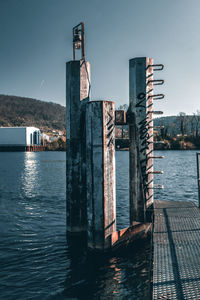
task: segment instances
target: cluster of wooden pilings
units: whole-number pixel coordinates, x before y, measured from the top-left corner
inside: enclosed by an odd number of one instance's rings
[[[162,65],[154,65],[152,59],[147,57],[131,59],[129,63],[129,73],[130,100],[128,112],[114,110],[114,102],[105,100],[90,101],[90,64],[83,59],[71,61],[66,64],[66,110],[67,122],[66,127],[67,139],[66,144],[67,166],[67,185],[66,189],[67,205],[67,230],[68,234],[86,233],[88,248],[103,250],[116,247],[130,240],[146,234],[151,227],[151,215],[153,207],[153,172],[153,114],[153,98],[161,99],[163,94],[153,95],[153,70],[162,70]],[[116,232],[116,216],[115,155],[115,124],[122,125],[129,124],[129,146],[130,164],[129,168],[130,180],[129,188],[130,196],[130,227]],[[163,82],[156,80],[157,84]]]

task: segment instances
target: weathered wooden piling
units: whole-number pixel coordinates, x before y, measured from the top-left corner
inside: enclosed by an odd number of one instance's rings
[[[77,61],[71,61],[66,63],[66,139],[66,164],[67,182],[66,186],[67,216],[67,231],[71,233],[87,232],[87,206],[86,183],[86,142],[85,119],[85,114],[86,104],[89,100],[90,82],[90,64],[81,59]]]
[[[129,65],[130,78],[129,82],[130,90],[130,104],[127,114],[121,110],[114,112],[114,103],[110,101],[89,101],[90,85],[90,64],[85,62],[84,23],[82,22],[73,28],[73,56],[75,60],[75,51],[82,49],[82,59],[68,62],[66,66],[66,119],[67,124],[66,137],[66,147],[67,161],[66,165],[67,179],[66,191],[67,203],[67,232],[72,233],[86,233],[87,239],[88,247],[97,250],[114,249],[136,238],[145,236],[151,225],[151,221],[147,213],[153,202],[153,174],[160,174],[160,171],[153,171],[153,112],[153,98],[157,95],[157,100],[163,98],[163,94],[153,95],[153,83],[162,84],[163,80],[153,80],[153,72],[155,66],[157,71],[163,69],[163,65],[153,65],[153,60],[146,57],[131,59]],[[129,125],[130,155],[129,171],[130,175],[130,226],[116,232],[116,198],[115,175],[115,125]]]
[[[129,62],[129,108],[128,112],[129,134],[130,141],[129,160],[129,178],[130,182],[129,186],[130,200],[130,226],[135,222],[146,222],[146,204],[150,205],[153,201],[153,158],[151,158],[153,155],[153,131],[152,110],[153,99],[152,95],[153,91],[153,68],[150,66],[153,65],[153,59],[145,57],[131,59]]]
[[[94,249],[106,249],[112,246],[111,237],[112,233],[116,231],[116,214],[115,169],[115,149],[114,126],[115,122],[114,103],[110,101],[92,101],[87,104],[86,111],[86,136],[87,156],[86,160],[87,170],[87,190],[88,212],[88,247]]]

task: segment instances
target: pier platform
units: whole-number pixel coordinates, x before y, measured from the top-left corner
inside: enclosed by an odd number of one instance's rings
[[[155,201],[153,240],[153,292],[152,299],[174,299],[178,300],[191,299],[200,299],[200,210],[194,203],[190,202],[164,201]]]

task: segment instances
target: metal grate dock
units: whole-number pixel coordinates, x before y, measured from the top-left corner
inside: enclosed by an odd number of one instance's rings
[[[154,210],[155,217],[154,220],[153,245],[154,249],[153,256],[153,299],[174,299],[178,300],[189,299],[200,299],[200,210],[196,207],[194,203],[188,202],[162,201],[155,201]]]

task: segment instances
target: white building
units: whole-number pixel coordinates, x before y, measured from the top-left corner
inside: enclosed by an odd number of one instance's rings
[[[0,147],[6,147],[4,146],[13,147],[24,146],[41,145],[41,140],[40,136],[41,134],[39,129],[34,127],[0,127]]]

